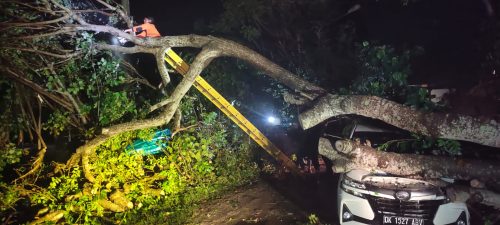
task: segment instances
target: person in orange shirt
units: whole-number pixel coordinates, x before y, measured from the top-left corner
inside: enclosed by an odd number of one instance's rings
[[[139,33],[135,36],[142,38],[149,37],[159,37],[161,36],[159,32],[156,28],[154,24],[154,19],[151,17],[145,17],[143,21],[145,22],[142,25],[138,26],[134,26],[133,28],[125,30],[125,32],[127,32],[132,33],[130,32]]]

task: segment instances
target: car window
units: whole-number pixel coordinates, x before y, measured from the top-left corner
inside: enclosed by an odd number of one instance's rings
[[[335,137],[346,138],[350,138],[350,135],[354,127],[354,121],[349,119],[335,119],[337,120],[333,120],[326,123],[323,131],[324,135],[337,136]]]
[[[349,139],[359,141],[363,144],[369,144],[372,148],[377,148],[388,142],[391,144],[386,146],[388,150],[397,150],[400,142],[411,138],[410,134],[403,132],[396,128],[388,125],[380,121],[363,118],[336,118],[325,123],[323,131],[323,137],[337,138],[344,139]]]
[[[360,142],[364,144],[366,143],[370,143],[371,147],[375,148],[389,141],[397,140],[402,139],[405,137],[397,133],[385,132],[355,132],[353,135],[353,139],[359,140]]]

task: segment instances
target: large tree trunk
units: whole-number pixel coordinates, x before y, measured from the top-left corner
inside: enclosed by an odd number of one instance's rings
[[[377,170],[397,175],[406,176],[420,177],[424,179],[438,179],[444,177],[463,180],[468,180],[477,179],[484,182],[489,182],[498,183],[500,180],[500,165],[496,162],[492,161],[463,159],[447,157],[409,154],[402,154],[380,151],[353,141],[345,140],[337,140],[333,146],[329,139],[324,138],[320,138],[318,148],[320,154],[332,160],[334,172],[340,173],[349,171],[353,169],[362,169],[370,171]]]
[[[443,183],[435,181],[442,177],[464,180],[471,180],[471,186],[479,186],[479,188],[473,187],[456,186],[452,185],[447,188],[447,195],[454,201],[474,201],[500,209],[500,194],[485,189],[484,183],[494,186],[498,186],[500,179],[500,166],[497,162],[478,160],[457,159],[446,157],[430,156],[410,154],[401,154],[379,151],[370,147],[348,140],[339,140],[335,142],[333,146],[329,139],[324,138],[320,138],[318,148],[320,154],[332,160],[333,165],[332,170],[336,173],[343,173],[355,169],[361,169],[369,171],[382,171],[394,175],[427,180],[440,185]],[[473,185],[473,183],[479,183],[482,185]]]
[[[381,120],[387,123],[405,130],[430,136],[451,139],[468,141],[495,147],[500,147],[500,124],[494,120],[474,118],[469,116],[444,113],[429,113],[416,110],[398,103],[394,102],[374,96],[352,96],[334,95],[328,94],[317,101],[313,107],[303,112],[299,116],[299,121],[304,129],[310,128],[332,117],[345,114],[354,114]]]

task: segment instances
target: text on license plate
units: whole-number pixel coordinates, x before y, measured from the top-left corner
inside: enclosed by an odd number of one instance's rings
[[[387,224],[406,225],[424,225],[424,220],[421,218],[413,218],[394,216],[384,215],[383,218],[383,224]]]

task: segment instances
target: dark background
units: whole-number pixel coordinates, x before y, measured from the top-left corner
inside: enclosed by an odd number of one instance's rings
[[[422,0],[410,3],[404,7],[401,0],[385,0],[383,1],[353,1],[352,5],[361,4],[361,9],[344,19],[354,21],[360,41],[364,40],[375,41],[381,44],[390,44],[394,46],[422,46],[425,50],[424,54],[416,58],[412,68],[415,74],[409,82],[418,83],[430,83],[436,86],[443,86],[467,89],[478,82],[480,78],[491,74],[491,70],[481,68],[481,63],[485,57],[484,49],[493,45],[494,37],[491,33],[491,29],[487,29],[494,18],[489,17],[484,4],[482,0]],[[130,5],[131,13],[136,21],[141,22],[143,17],[148,15],[154,17],[158,28],[162,35],[178,35],[195,33],[193,26],[195,22],[199,24],[207,24],[215,19],[223,10],[221,1],[217,0],[196,1],[192,0],[177,1],[131,0]]]

